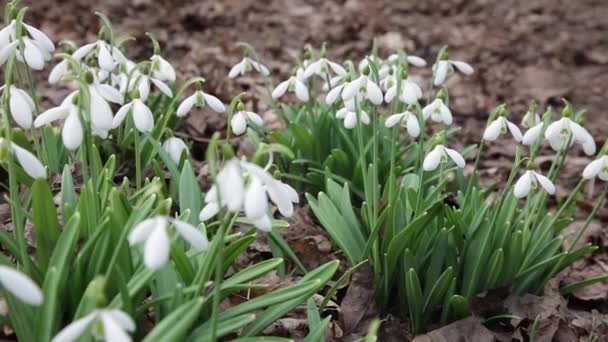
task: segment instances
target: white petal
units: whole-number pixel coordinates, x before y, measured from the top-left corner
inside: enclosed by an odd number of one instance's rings
[[[530,191],[532,179],[531,178],[531,171],[527,171],[519,178],[514,187],[514,194],[516,198],[522,198],[528,195],[529,191]]]
[[[226,205],[227,209],[231,212],[236,212],[241,209],[243,201],[244,191],[244,182],[241,173],[238,161],[234,159],[228,162],[227,162],[223,169],[218,173],[217,180],[218,187],[221,201]]]
[[[169,97],[173,97],[173,95],[172,91],[169,86],[160,80],[153,78],[151,80],[154,85],[165,95]]]
[[[201,251],[207,249],[209,243],[207,239],[202,232],[190,224],[186,222],[174,219],[172,223],[175,229],[182,238],[188,242],[191,246],[197,250]]]
[[[124,101],[123,97],[119,90],[107,84],[98,84],[94,86],[96,87],[95,88],[102,97],[106,100],[110,102],[122,105]]]
[[[32,109],[29,102],[28,98],[23,93],[19,91],[16,87],[12,86],[10,90],[9,106],[12,117],[17,124],[21,127],[25,129],[31,128],[33,119],[32,113]]]
[[[342,84],[331,89],[327,95],[325,100],[327,104],[333,104],[336,100],[344,87],[344,85]]]
[[[245,132],[247,128],[247,124],[246,119],[243,113],[241,112],[237,112],[232,118],[230,124],[231,124],[231,128],[234,134],[237,135],[241,135]]]
[[[54,84],[60,81],[62,77],[68,74],[69,74],[68,66],[68,62],[65,60],[57,64],[51,71],[48,78],[49,83]]]
[[[182,117],[186,115],[193,107],[196,103],[197,99],[197,93],[194,93],[194,94],[186,98],[179,106],[177,110],[176,114],[178,117]]]
[[[104,339],[107,341],[118,342],[130,342],[131,338],[129,336],[122,328],[113,318],[114,317],[104,312],[101,312],[100,317],[102,322],[104,335]]]
[[[474,73],[474,71],[473,67],[469,64],[465,62],[462,61],[450,60],[450,63],[455,66],[457,70],[466,75],[470,75]]]
[[[436,146],[425,158],[423,162],[423,169],[426,171],[431,171],[435,170],[438,166],[441,160],[442,152],[441,154],[440,146]]]
[[[37,116],[34,122],[34,127],[38,128],[46,124],[50,123],[59,119],[63,119],[67,117],[69,113],[69,108],[66,106],[59,106],[51,108]]]
[[[136,330],[136,326],[133,320],[128,314],[121,310],[117,309],[106,309],[104,312],[111,316],[114,321],[124,330],[132,332]]]
[[[447,148],[445,148],[445,151],[448,155],[454,162],[458,167],[463,168],[464,168],[465,164],[465,161],[461,154],[455,150]]]
[[[148,239],[148,238],[153,231],[159,229],[165,229],[167,222],[164,217],[152,217],[144,220],[135,225],[131,232],[129,233],[128,238],[129,244],[132,245],[142,242]]]
[[[585,153],[586,154],[590,156],[594,154],[595,154],[596,149],[596,145],[592,137],[585,142],[584,142],[582,146]]]
[[[112,110],[110,106],[106,100],[101,97],[97,92],[94,87],[90,86],[89,88],[90,98],[90,106],[91,122],[93,126],[97,129],[103,131],[109,131],[112,127],[112,123],[113,117]]]
[[[215,202],[208,202],[203,208],[199,214],[199,220],[202,221],[206,221],[213,217],[214,216],[219,212],[219,205]]]
[[[81,144],[83,140],[83,128],[80,119],[78,115],[78,110],[76,107],[73,112],[67,117],[64,123],[62,131],[62,139],[65,146],[68,150],[73,151],[77,149]]]
[[[408,55],[407,58],[407,62],[417,67],[423,67],[427,65],[426,61],[420,57],[412,55]]]
[[[522,143],[525,145],[533,145],[535,142],[540,136],[542,129],[542,123],[541,123],[527,130],[522,139]]]
[[[11,144],[11,147],[19,163],[28,175],[33,178],[46,178],[47,176],[46,170],[44,166],[36,156],[27,150],[15,144]]]
[[[185,150],[188,153],[187,147],[185,143],[182,139],[175,137],[171,137],[164,141],[162,146],[164,151],[168,153],[172,160],[177,164],[180,162],[181,156]]]
[[[295,90],[296,96],[300,101],[305,102],[309,100],[309,95],[308,90],[305,84],[301,81],[297,79],[294,80],[295,84]]]
[[[492,141],[496,140],[499,136],[503,127],[503,122],[501,116],[490,123],[486,128],[483,137],[483,139],[488,141]]]
[[[117,128],[122,123],[133,106],[133,102],[129,102],[120,108],[116,114],[113,119],[112,126],[112,128]]]
[[[343,89],[342,94],[342,98],[345,102],[346,101],[355,97],[355,95],[359,92],[362,79],[361,77],[357,79],[346,84]]]
[[[407,130],[410,135],[411,136],[415,138],[419,136],[420,132],[420,126],[418,120],[418,119],[415,115],[410,113],[410,115],[408,115],[407,122]]]
[[[288,218],[292,216],[294,208],[291,200],[292,196],[287,190],[283,187],[281,182],[274,180],[266,184],[266,188],[268,195],[271,200],[277,207],[279,211],[283,216]]]
[[[340,65],[339,64],[334,62],[328,61],[328,63],[330,67],[334,72],[336,74],[340,76],[344,75],[346,74],[346,70]]]
[[[39,43],[39,45],[45,49],[49,52],[53,52],[55,49],[55,47],[53,43],[48,37],[48,36],[41,31],[34,27],[27,24],[23,23],[23,25],[35,41]]]
[[[568,124],[567,118],[563,118],[559,120],[548,125],[548,126],[545,132],[545,138],[548,139],[561,135],[561,130],[566,128],[569,132],[570,130]]]
[[[98,63],[100,67],[106,71],[110,72],[113,71],[114,67],[114,60],[109,50],[108,51],[107,43],[101,41],[98,45],[99,49],[98,54]]]
[[[272,94],[271,94],[274,99],[276,99],[284,95],[288,88],[290,83],[291,79],[286,80],[278,84],[272,92]]]
[[[522,134],[520,130],[516,125],[509,121],[505,120],[509,130],[513,136],[516,141],[519,142],[522,140]]]
[[[13,41],[13,42],[7,45],[3,46],[0,50],[0,65],[3,65],[7,60],[12,51],[17,45],[18,41]]]
[[[78,61],[85,57],[88,54],[97,46],[97,42],[93,43],[90,43],[82,46],[75,51],[72,55],[72,57]]]
[[[23,39],[25,47],[23,52],[24,58],[28,66],[35,70],[42,70],[44,67],[44,57],[41,50],[33,43],[28,39]]]
[[[52,340],[52,342],[69,342],[76,341],[87,329],[97,316],[97,312],[92,312],[84,317],[72,322],[60,331]]]
[[[13,20],[6,26],[0,30],[0,46],[5,46],[10,43],[11,36],[14,36],[15,28],[15,21]]]
[[[348,111],[344,119],[344,126],[346,129],[350,129],[354,128],[357,122],[357,117],[355,112]]]
[[[402,91],[400,98],[402,102],[413,105],[417,103],[417,102],[420,97],[421,91],[419,87],[416,83],[409,81],[404,81],[402,85],[403,88]]]
[[[259,218],[254,220],[252,220],[252,222],[256,228],[262,231],[266,232],[270,232],[272,229],[272,223],[269,216],[268,215],[264,215]]]
[[[248,120],[253,122],[255,125],[259,126],[263,126],[263,120],[258,114],[251,112],[244,112],[247,117]]]
[[[139,94],[139,98],[143,101],[147,100],[150,90],[150,81],[148,77],[144,76],[143,75],[140,79],[138,85],[137,83],[137,87]]]
[[[144,265],[151,270],[157,270],[167,263],[169,257],[170,243],[165,227],[158,227],[152,231],[144,246]]]
[[[447,61],[443,60],[437,63],[435,70],[435,76],[433,82],[434,86],[439,86],[444,82],[447,75],[449,63]]]
[[[39,287],[26,275],[10,267],[0,265],[0,284],[13,295],[23,302],[32,305],[40,305],[43,301],[43,294]]]
[[[306,79],[313,75],[314,74],[319,72],[321,67],[321,60],[319,60],[308,65],[305,70],[303,76],[304,79]]]
[[[233,66],[229,72],[228,76],[231,78],[231,79],[236,77],[244,72],[246,60],[242,60],[242,61]]]
[[[383,100],[383,95],[381,90],[376,83],[370,80],[368,80],[367,85],[367,96],[368,98],[373,104],[378,105],[382,104]]]
[[[145,133],[151,132],[154,126],[154,120],[153,115],[150,109],[139,99],[135,99],[133,102],[133,106],[132,113],[135,126],[140,132]]]
[[[367,112],[361,110],[359,114],[359,119],[363,124],[368,125],[370,122],[370,118]]]
[[[397,90],[397,86],[395,85],[391,87],[387,89],[387,90],[384,97],[385,101],[385,102],[389,103],[392,102],[392,101],[396,94]]]
[[[399,114],[394,114],[388,117],[385,122],[385,127],[389,128],[394,126],[397,124],[404,118],[405,114],[406,113],[401,113]]]
[[[347,108],[340,108],[336,113],[336,118],[339,119],[344,119],[349,111]]]
[[[541,174],[534,172],[534,175],[542,187],[550,194],[554,194],[555,192],[555,187],[551,180],[545,176]]]
[[[262,216],[267,214],[268,207],[267,203],[268,199],[266,195],[266,192],[261,181],[256,177],[251,177],[250,183],[247,187],[245,194],[244,208],[246,216],[250,219],[256,219]]]
[[[596,176],[601,171],[603,167],[603,163],[601,159],[597,159],[588,164],[585,168],[583,172],[582,177],[585,179],[590,179]]]
[[[216,97],[212,95],[203,92],[203,96],[206,102],[214,111],[218,113],[222,113],[226,111],[224,104]]]

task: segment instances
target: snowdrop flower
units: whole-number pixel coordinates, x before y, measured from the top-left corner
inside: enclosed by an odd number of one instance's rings
[[[142,133],[147,133],[151,132],[154,126],[154,120],[152,112],[146,104],[140,98],[135,98],[130,102],[121,107],[118,111],[113,119],[112,124],[112,128],[117,128],[123,122],[126,117],[128,113],[131,113],[135,127]]]
[[[465,62],[461,61],[453,60],[442,60],[434,65],[434,77],[433,82],[434,86],[440,86],[445,80],[449,71],[453,67],[457,70],[466,75],[471,75],[474,71],[473,67],[469,64]]]
[[[131,246],[140,243],[144,243],[144,263],[149,270],[158,270],[168,261],[170,249],[170,239],[166,228],[170,224],[174,227],[175,231],[194,248],[199,251],[207,249],[208,241],[205,235],[193,226],[186,222],[166,216],[157,216],[142,221],[135,226],[128,236],[128,240]]]
[[[303,76],[305,80],[314,74],[318,75],[324,78],[329,74],[329,70],[332,70],[336,75],[341,76],[346,75],[346,70],[340,65],[327,59],[326,57],[323,57],[318,60],[309,64],[305,69]]]
[[[235,135],[241,135],[246,132],[248,122],[252,122],[258,126],[263,126],[263,119],[259,115],[255,113],[250,111],[246,111],[241,109],[234,114],[231,120],[231,129]]]
[[[541,118],[539,114],[528,111],[529,112],[526,112],[522,119],[521,124],[523,127],[528,128],[528,129],[536,126],[540,124],[542,124]]]
[[[522,134],[519,128],[514,124],[508,120],[504,116],[500,116],[497,118],[488,125],[484,133],[483,138],[484,140],[493,141],[497,139],[500,134],[505,134],[508,130],[516,141],[519,142],[522,140]]]
[[[346,84],[342,92],[342,97],[343,101],[348,101],[356,97],[359,99],[367,99],[371,102],[376,105],[382,104],[383,100],[383,96],[382,91],[378,85],[373,81],[364,73],[356,79]],[[368,69],[363,71],[369,71]]]
[[[71,74],[70,68],[68,60],[64,60],[54,66],[49,75],[48,79],[49,83],[54,84],[58,82],[65,76]],[[92,51],[93,51],[98,44],[98,41],[93,43],[85,44],[74,51],[71,56],[75,61],[81,61],[85,57]],[[100,72],[105,72],[109,74],[106,70],[100,69]],[[119,51],[116,47],[114,51]],[[103,57],[107,59],[107,56]]]
[[[97,340],[126,342],[132,340],[127,332],[133,332],[137,329],[135,323],[131,317],[122,310],[116,309],[102,308],[104,309],[96,309],[83,317],[74,321],[61,330],[52,340],[52,342],[70,342],[78,340],[88,328]]]
[[[406,58],[407,63],[414,66],[419,67],[424,67],[428,64],[427,63],[424,59],[418,56],[412,55],[407,55]],[[390,62],[393,63],[397,62],[400,58],[400,54],[392,54],[386,59]]]
[[[344,77],[340,76],[329,80],[331,84],[326,83],[327,87],[329,91],[326,96],[325,102],[330,105],[334,103],[341,95],[344,88],[348,82],[348,78],[346,74]],[[333,87],[330,90],[330,85]]]
[[[9,95],[9,106],[10,112],[12,117],[19,126],[25,129],[31,128],[33,119],[33,113],[35,109],[35,105],[33,100],[28,93],[23,90],[11,85]]]
[[[34,179],[39,178],[47,178],[46,168],[34,154],[27,150],[14,143],[10,142],[3,138],[0,138],[0,145],[6,146],[5,144],[9,143],[8,148],[15,156],[18,162],[27,174]]]
[[[344,103],[344,107],[336,112],[336,118],[339,119],[344,120],[344,127],[347,129],[353,129],[356,125],[358,121],[366,125],[370,124],[370,118],[368,114],[364,111],[360,109],[359,112],[359,117],[357,114],[354,98]]]
[[[27,276],[21,272],[5,265],[0,265],[0,284],[6,291],[14,296],[24,303],[37,306],[42,304],[43,300],[43,295],[41,290],[36,283],[35,283]]]
[[[408,77],[401,80],[401,93],[398,98],[403,102],[407,104],[416,104],[423,94],[422,90],[418,84],[413,81]],[[389,77],[386,80],[385,84],[387,87],[384,99],[387,103],[391,102],[397,94],[398,81],[395,76]]]
[[[174,82],[176,78],[176,74],[175,70],[171,64],[159,55],[157,54],[150,58],[152,62],[152,67],[153,77],[158,80],[163,81],[170,82]]]
[[[585,153],[588,155],[593,155],[597,149],[593,138],[587,130],[577,123],[567,117],[564,117],[559,120],[549,125],[545,132],[545,137],[549,142],[551,146],[556,152],[571,146],[575,143],[581,144]],[[565,145],[569,142],[568,146]]]
[[[270,217],[268,213],[268,198],[276,205],[282,216],[289,217],[293,215],[293,203],[299,203],[298,195],[292,187],[272,177],[266,170],[249,162],[232,159],[226,163],[217,176],[215,185],[210,188],[205,197],[205,205],[199,216],[200,220],[205,221],[217,214],[222,206],[230,212],[244,211],[246,217],[251,220],[255,227],[263,231],[270,231],[272,227]]]
[[[519,178],[514,187],[514,194],[516,198],[521,198],[526,197],[529,193],[531,189],[536,189],[539,183],[544,190],[551,195],[555,193],[555,187],[553,183],[546,177],[532,170],[528,170]]]
[[[600,179],[604,181],[608,181],[608,155],[602,155],[602,156],[588,164],[585,168],[582,175],[583,179],[591,179],[597,176]]]
[[[26,63],[30,67],[35,70],[43,70],[45,61],[50,60],[55,49],[53,42],[41,31],[34,27],[22,22],[23,27],[29,36],[16,37],[16,21],[14,20],[0,31],[0,65],[5,63],[12,50],[18,48],[20,39],[23,43],[23,49],[16,52],[16,57],[18,61]]]
[[[40,114],[34,121],[34,126],[38,128],[44,125],[60,119],[65,120],[62,129],[62,139],[65,146],[68,150],[73,151],[77,149],[81,144],[83,140],[84,133],[82,124],[80,120],[78,107],[74,103],[75,96],[78,92],[73,92],[62,101],[61,105],[50,109]]]
[[[89,85],[89,89],[90,105],[89,103],[90,112],[91,128],[93,133],[105,139],[108,135],[109,130],[113,128],[113,112],[109,103],[110,101],[118,104],[122,104],[122,96],[116,98],[116,94],[108,89],[113,88],[108,85]]]
[[[139,71],[135,71],[131,77],[131,82],[127,89],[132,92],[136,87],[139,93],[139,98],[144,101],[148,98],[151,88],[152,83],[160,92],[169,97],[173,97],[173,92],[167,84],[154,76],[150,76],[143,74]]]
[[[443,145],[439,144],[429,153],[427,155],[423,161],[423,169],[426,171],[432,171],[436,170],[440,163],[446,162],[448,157],[460,168],[464,168],[465,164],[465,161],[461,154],[455,150],[447,148]]]
[[[436,98],[434,101],[424,107],[422,113],[423,113],[423,117],[426,121],[430,117],[432,121],[438,122],[442,122],[447,125],[451,125],[453,120],[451,112],[447,106],[446,106],[441,98]]]
[[[284,95],[286,91],[295,92],[296,96],[300,101],[305,102],[309,100],[309,94],[307,86],[303,83],[303,76],[301,70],[294,75],[296,76],[292,76],[288,79],[278,84],[276,88],[272,92],[272,98],[276,99]]]
[[[386,127],[389,128],[393,127],[399,123],[405,124],[409,135],[415,138],[419,136],[420,132],[420,126],[416,115],[408,111],[404,111],[406,112],[391,115],[386,119],[385,124]]]
[[[184,151],[189,154],[188,148],[183,140],[179,138],[175,137],[171,137],[164,141],[162,145],[163,149],[171,158],[176,164],[178,164]]]
[[[228,76],[232,79],[240,75],[243,75],[253,69],[260,73],[264,76],[269,76],[270,72],[267,67],[260,63],[246,56],[240,62],[233,66],[229,72]]]
[[[197,90],[195,93],[185,99],[179,106],[176,113],[177,117],[182,117],[186,115],[195,106],[200,108],[208,104],[214,111],[218,113],[222,113],[226,111],[224,104],[216,97],[212,95],[208,94],[201,90]]]

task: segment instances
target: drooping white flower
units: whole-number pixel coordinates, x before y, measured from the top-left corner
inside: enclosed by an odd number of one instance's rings
[[[357,122],[361,122],[363,124],[368,125],[371,121],[369,116],[364,110],[360,109],[358,115],[355,107],[354,100],[350,100],[345,102],[345,106],[336,112],[336,118],[339,119],[344,120],[344,127],[347,129],[352,129],[356,126]]]
[[[0,31],[0,65],[4,64],[12,51],[16,49],[16,59],[20,62],[25,63],[34,70],[43,70],[45,61],[50,60],[55,49],[53,42],[41,31],[34,27],[23,22],[22,25],[25,29],[22,37],[16,37],[16,21],[12,19],[11,23]],[[23,49],[19,49],[19,41],[23,41]]]
[[[433,82],[434,86],[440,86],[445,80],[451,68],[453,67],[457,70],[466,75],[471,75],[474,71],[473,67],[469,64],[465,62],[461,61],[453,60],[442,60],[437,63],[433,66],[434,73],[434,77]]]
[[[426,171],[431,171],[436,170],[440,163],[447,162],[448,157],[460,168],[464,168],[465,164],[465,161],[461,154],[457,151],[446,147],[440,144],[435,146],[433,150],[429,153],[427,155],[423,161],[423,169]]]
[[[418,67],[423,67],[427,65],[426,61],[422,58],[418,56],[408,54],[406,57],[406,60],[408,64]],[[392,63],[393,63],[397,62],[400,58],[400,54],[391,54],[386,60]]]
[[[187,146],[183,140],[179,138],[175,137],[171,137],[164,141],[162,145],[163,149],[171,158],[176,164],[178,164],[184,151],[189,154]]]
[[[451,112],[448,107],[444,104],[443,99],[437,98],[429,104],[424,107],[422,113],[423,111],[423,117],[426,121],[430,117],[432,121],[438,122],[442,122],[447,125],[451,125],[453,120]]]
[[[504,134],[508,131],[512,134],[513,138],[519,143],[522,139],[522,134],[519,128],[514,124],[508,120],[504,116],[500,116],[497,118],[488,125],[484,133],[483,138],[484,140],[493,141],[497,139],[499,135]]]
[[[400,101],[409,104],[416,104],[423,94],[421,89],[419,85],[410,78],[405,79],[401,80],[401,93],[399,96]],[[388,82],[386,91],[384,99],[388,103],[392,102],[392,101],[397,94],[397,89],[398,85],[395,75],[392,80]]]
[[[217,113],[222,113],[226,111],[224,104],[216,97],[212,95],[208,94],[201,90],[197,90],[196,92],[185,99],[179,106],[176,113],[177,117],[182,117],[189,113],[191,109],[195,106],[200,108],[207,104]]]
[[[263,126],[263,119],[257,114],[253,112],[249,111],[242,110],[235,113],[232,118],[230,123],[232,131],[236,135],[240,135],[246,132],[248,122],[252,122],[258,126]]]
[[[264,76],[269,76],[270,72],[266,66],[248,57],[244,57],[241,61],[232,67],[228,74],[229,78],[234,78],[240,75],[243,75],[251,70],[255,70],[260,73]]]
[[[524,127],[529,129],[537,125],[542,123],[540,115],[538,113],[534,113],[527,111],[529,112],[526,112],[522,119],[521,124]]]
[[[540,122],[528,129],[524,134],[522,140],[522,144],[529,146],[534,144],[540,137],[542,132],[543,124],[544,123]]]
[[[348,82],[344,82],[344,77],[340,77],[340,78],[331,79],[330,81],[331,85],[331,90],[330,88],[330,84],[326,84],[329,91],[326,96],[325,101],[326,103],[330,105],[334,103],[340,96],[343,90],[347,83]]]
[[[154,126],[154,120],[152,112],[146,104],[141,99],[137,98],[131,101],[120,108],[113,119],[112,124],[112,128],[117,128],[123,122],[127,115],[127,114],[131,113],[135,127],[142,133],[147,133],[151,132]]]
[[[28,93],[23,90],[11,85],[10,88],[9,107],[11,115],[13,119],[19,126],[25,129],[31,128],[33,119],[33,113],[35,109],[35,105],[33,100]]]
[[[608,155],[604,155],[589,163],[585,168],[582,175],[583,179],[591,179],[597,177],[604,181],[608,181]]]
[[[549,142],[551,146],[555,151],[559,151],[565,148],[569,148],[572,144],[577,143],[582,145],[584,152],[588,155],[593,155],[596,150],[596,146],[593,137],[587,130],[577,123],[567,117],[564,117],[559,120],[549,125],[545,132],[545,137]]]
[[[313,75],[317,75],[325,79],[331,70],[338,76],[342,76],[346,74],[346,70],[339,64],[329,60],[323,57],[316,61],[309,64],[305,69],[303,76],[306,79]]]
[[[136,87],[139,93],[139,97],[142,101],[146,101],[150,93],[151,87],[151,83],[163,94],[169,97],[173,97],[173,93],[170,87],[163,81],[153,76],[146,75],[138,71],[134,71],[131,77],[131,81],[127,87],[128,91],[133,91]]]
[[[285,94],[288,90],[295,93],[297,98],[301,101],[305,102],[309,100],[309,92],[307,87],[303,80],[301,69],[295,76],[292,76],[288,79],[278,84],[272,92],[272,97],[275,99],[279,98]]]
[[[420,132],[420,125],[417,116],[409,111],[404,111],[406,112],[391,115],[386,119],[385,124],[386,127],[389,128],[393,127],[399,123],[405,124],[409,135],[415,138],[419,136]]]
[[[257,229],[264,231],[270,231],[272,227],[271,218],[268,212],[268,199],[274,203],[281,214],[286,217],[290,217],[293,213],[293,203],[298,203],[299,199],[295,190],[288,185],[274,178],[264,169],[256,165],[243,160],[232,159],[226,163],[216,178],[216,185],[212,186],[205,196],[205,206],[201,211],[199,217],[202,221],[206,221],[218,213],[221,207],[225,207],[230,212],[244,211],[245,215]]]
[[[34,126],[38,128],[44,125],[60,119],[65,120],[62,129],[62,139],[64,144],[68,150],[73,151],[77,149],[81,144],[83,140],[84,132],[82,124],[80,120],[78,107],[73,103],[74,97],[78,92],[73,92],[63,100],[60,106],[54,107],[40,114],[34,121]]]
[[[0,265],[0,284],[6,291],[14,296],[24,303],[37,306],[42,304],[43,300],[43,295],[41,290],[36,283],[35,283],[26,275],[19,271],[4,265]]]
[[[152,67],[153,77],[161,81],[170,82],[175,82],[176,78],[176,74],[175,70],[171,64],[159,55],[155,55],[150,58],[152,62]]]
[[[74,321],[61,330],[52,340],[52,342],[70,342],[78,340],[80,336],[90,329],[90,331],[96,339],[108,341],[125,342],[131,341],[131,337],[127,334],[133,332],[137,329],[135,323],[129,315],[123,311],[118,309],[103,308],[94,310],[85,316]]]
[[[47,178],[46,168],[34,154],[18,145],[9,141],[8,147],[12,154],[14,154],[19,164],[29,176],[35,179],[38,178]],[[0,138],[0,145],[6,144],[7,142],[4,138]]]
[[[108,87],[102,87],[94,85],[89,85],[89,97],[90,101],[89,105],[90,111],[91,128],[93,133],[105,139],[108,135],[109,130],[112,129],[113,116],[113,112],[110,106],[109,102],[112,102],[122,104],[122,97],[119,102],[118,100],[112,93],[107,91]]]
[[[342,91],[342,98],[345,102],[355,98],[362,100],[367,99],[371,102],[376,105],[382,104],[383,100],[383,96],[382,91],[378,85],[366,75],[362,74],[361,76],[345,85]]]
[[[177,233],[194,248],[199,251],[204,250],[208,247],[208,241],[205,235],[195,227],[186,222],[165,216],[156,216],[142,221],[135,226],[128,236],[128,240],[131,246],[140,243],[144,243],[144,263],[149,270],[158,270],[168,261],[170,249],[170,239],[167,230],[168,225],[172,225]]]
[[[539,183],[545,191],[551,195],[555,193],[555,187],[551,180],[543,175],[532,170],[527,170],[518,180],[515,184],[514,189],[514,194],[516,198],[521,198],[526,197],[529,193],[531,189],[536,189]]]

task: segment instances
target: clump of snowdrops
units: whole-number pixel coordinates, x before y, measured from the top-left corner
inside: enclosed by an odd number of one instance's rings
[[[253,161],[235,154],[228,142],[231,134],[242,134],[249,123],[262,124],[260,116],[245,109],[238,95],[228,106],[205,90],[203,77],[194,77],[178,85],[175,69],[162,55],[159,43],[149,34],[153,53],[148,60],[134,61],[128,58],[127,43],[131,39],[115,34],[109,20],[99,13],[102,25],[96,41],[79,46],[66,42],[66,51],[59,52],[49,37],[25,21],[27,10],[15,0],[6,4],[4,28],[0,29],[0,61],[4,77],[1,99],[0,165],[7,171],[11,216],[10,229],[0,229],[0,292],[9,309],[4,320],[22,341],[128,340],[161,341],[195,340],[212,341],[228,336],[249,340],[262,333],[267,326],[316,294],[331,280],[338,267],[337,260],[307,271],[276,230],[287,225],[281,218],[290,217],[300,199],[298,193],[274,172],[273,162],[255,163],[289,151],[269,144],[259,148]],[[226,135],[215,134],[208,146],[206,160],[211,186],[203,195],[189,156],[188,143],[171,133],[178,119],[206,106],[233,121]],[[250,299],[248,291],[267,287],[254,281],[272,270],[285,275],[284,256],[289,258],[306,274],[290,285]],[[256,234],[265,234],[276,257],[240,268],[235,265],[236,258],[254,241]],[[311,320],[309,341],[321,340],[330,319],[321,319],[315,301],[307,303]],[[60,82],[72,90],[55,106],[40,103],[39,89],[55,87]],[[220,302],[238,292],[250,300],[220,311]],[[265,66],[245,59],[237,73],[253,68],[267,74]],[[50,66],[48,81],[35,85],[33,73]],[[117,176],[123,163],[131,165],[132,178]],[[28,226],[32,226],[33,250],[26,239]]]

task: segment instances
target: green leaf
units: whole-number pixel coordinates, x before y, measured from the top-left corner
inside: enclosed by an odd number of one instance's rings
[[[564,295],[571,293],[581,288],[600,282],[608,280],[608,273],[604,273],[604,274],[573,282],[564,286],[560,288],[560,293]]]
[[[412,327],[412,331],[416,333],[420,332],[421,328],[422,320],[422,311],[423,307],[422,300],[423,296],[418,276],[414,269],[410,269],[406,274],[405,278],[407,298],[408,301],[409,311]]]
[[[32,199],[33,219],[34,229],[36,237],[37,246],[36,250],[38,258],[39,266],[42,272],[46,270],[50,256],[60,233],[58,221],[52,193],[46,179],[39,178],[35,180],[32,186]]]
[[[191,327],[199,316],[202,307],[206,300],[202,298],[198,297],[183,304],[177,308],[169,315],[159,322],[146,336],[142,342],[171,341],[179,341],[183,339],[191,328]]]
[[[216,338],[219,338],[233,332],[254,321],[256,317],[255,314],[245,314],[243,315],[219,321],[217,327],[216,334]],[[212,332],[210,325],[206,325],[204,329],[198,330],[196,335],[191,335],[188,340],[201,341],[211,341]]]
[[[179,185],[179,201],[180,211],[184,212],[189,209],[192,214],[190,216],[188,222],[195,226],[198,225],[198,214],[201,210],[202,206],[202,197],[200,187],[189,160],[186,160],[182,169]]]

